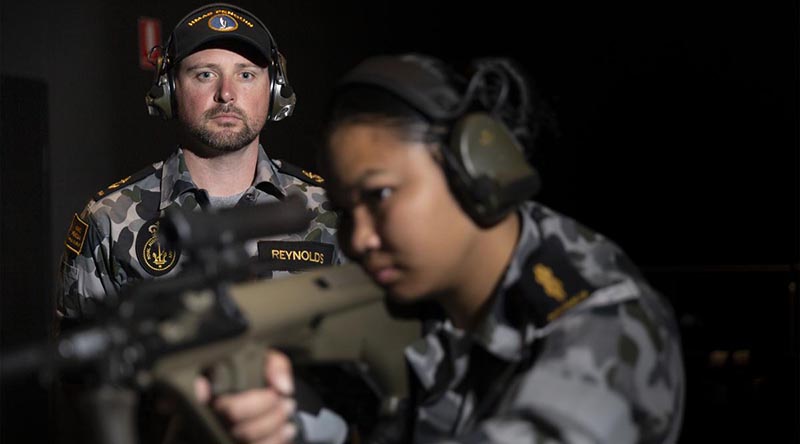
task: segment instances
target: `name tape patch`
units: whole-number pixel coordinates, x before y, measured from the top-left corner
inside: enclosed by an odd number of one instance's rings
[[[268,269],[274,271],[299,271],[321,266],[331,265],[334,248],[333,244],[311,241],[258,241],[258,248],[259,260],[266,264]]]

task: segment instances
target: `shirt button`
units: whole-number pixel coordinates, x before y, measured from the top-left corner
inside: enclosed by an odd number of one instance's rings
[[[244,197],[246,201],[253,202],[251,201],[255,201],[256,196],[252,193],[246,193]]]

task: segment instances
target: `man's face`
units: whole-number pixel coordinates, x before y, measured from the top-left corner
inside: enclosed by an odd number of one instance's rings
[[[257,138],[266,121],[269,111],[270,81],[267,67],[262,67],[238,53],[225,49],[214,48],[201,50],[190,55],[180,62],[175,78],[176,96],[179,120],[191,137],[207,147],[210,155],[217,155],[238,150],[248,145]]]

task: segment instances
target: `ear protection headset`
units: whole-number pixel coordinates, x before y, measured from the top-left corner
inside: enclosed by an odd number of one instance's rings
[[[279,51],[276,43],[270,31],[262,21],[250,12],[240,7],[224,3],[216,3],[201,7],[189,13],[180,20],[170,35],[165,47],[152,49],[160,49],[154,83],[145,96],[148,114],[152,116],[159,116],[165,119],[172,119],[176,114],[178,104],[175,98],[175,89],[173,68],[175,64],[172,42],[176,29],[193,16],[204,10],[216,7],[229,9],[235,12],[245,14],[254,20],[266,33],[270,41],[271,54],[268,67],[270,79],[270,107],[268,118],[273,121],[279,121],[289,116],[293,113],[296,102],[296,96],[288,81],[285,58]]]
[[[456,77],[446,71],[438,60],[416,55],[384,56],[374,57],[363,62],[343,78],[339,86],[356,85],[370,85],[386,90],[417,110],[435,125],[443,125],[450,133],[442,149],[442,163],[454,195],[464,209],[479,226],[487,227],[496,224],[521,203],[536,193],[540,186],[540,176],[526,158],[522,147],[515,134],[504,121],[503,117],[523,133],[522,126],[529,114],[528,88],[524,80],[505,59],[486,59],[473,62],[473,72],[462,92],[455,85]],[[516,89],[518,103],[511,107],[512,87]],[[507,115],[509,108],[516,108],[513,116]]]

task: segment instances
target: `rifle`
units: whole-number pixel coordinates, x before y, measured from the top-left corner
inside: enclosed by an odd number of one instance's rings
[[[159,230],[160,242],[182,248],[193,260],[175,277],[141,282],[100,305],[94,318],[79,328],[64,333],[51,344],[35,344],[5,356],[0,367],[0,380],[3,384],[36,370],[46,379],[55,374],[79,374],[88,384],[84,398],[99,442],[136,443],[135,407],[140,394],[159,387],[177,394],[183,405],[214,443],[233,443],[222,424],[211,408],[194,400],[194,380],[212,368],[214,393],[225,393],[263,386],[263,356],[267,346],[291,351],[303,363],[352,363],[381,403],[380,409],[389,414],[406,390],[401,348],[419,334],[419,326],[412,322],[391,320],[382,304],[383,292],[354,264],[316,268],[287,278],[262,281],[245,281],[259,272],[259,263],[248,259],[242,244],[247,240],[303,230],[311,219],[302,201],[291,197],[280,203],[224,210],[211,214],[169,208]]]

